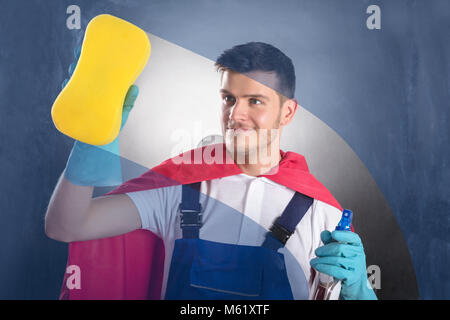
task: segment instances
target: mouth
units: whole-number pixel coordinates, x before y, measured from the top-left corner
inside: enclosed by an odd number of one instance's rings
[[[242,134],[247,134],[251,132],[256,131],[252,128],[229,128],[226,130],[235,135]]]

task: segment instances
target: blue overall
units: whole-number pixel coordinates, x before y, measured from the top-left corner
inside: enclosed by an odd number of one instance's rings
[[[176,240],[170,267],[165,299],[213,300],[277,299],[292,300],[293,296],[286,270],[284,255],[276,251],[283,247],[312,203],[312,199],[297,192],[293,196],[283,213],[274,223],[267,234],[262,246],[248,246],[222,243],[199,239],[199,230],[202,224],[201,204],[199,203],[200,183],[182,185],[182,201],[180,205],[182,238]]]

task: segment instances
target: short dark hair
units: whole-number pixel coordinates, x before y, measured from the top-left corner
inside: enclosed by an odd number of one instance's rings
[[[279,88],[271,88],[290,99],[294,98],[295,90],[295,82],[296,80],[294,67],[291,59],[284,54],[281,50],[269,44],[261,42],[250,42],[245,44],[237,45],[223,52],[217,59],[215,65],[218,71],[223,71],[230,69],[239,73],[245,73],[255,71],[275,72],[279,81]]]

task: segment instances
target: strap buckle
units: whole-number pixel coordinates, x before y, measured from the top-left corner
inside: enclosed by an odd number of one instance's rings
[[[199,229],[202,225],[202,215],[203,209],[201,204],[199,202],[200,210],[186,209],[182,209],[181,204],[179,206],[179,210],[177,210],[181,213],[180,218],[181,218],[180,225],[181,228],[188,227],[199,227]]]
[[[293,233],[286,229],[282,226],[276,222],[274,222],[270,229],[270,230],[275,238],[280,241],[284,246],[288,240]]]

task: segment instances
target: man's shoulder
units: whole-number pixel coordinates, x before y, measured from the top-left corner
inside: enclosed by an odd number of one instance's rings
[[[178,199],[181,197],[181,193],[180,193],[182,186],[181,184],[176,184],[178,185],[165,186],[145,189],[136,191],[126,192],[127,195],[133,198],[140,197],[153,197],[157,196],[161,198],[163,197],[168,198]]]
[[[333,228],[329,230],[333,230],[334,228],[340,220],[342,212],[338,208],[320,200],[314,199],[312,207],[313,210],[312,213],[315,219],[322,221],[326,229]]]

